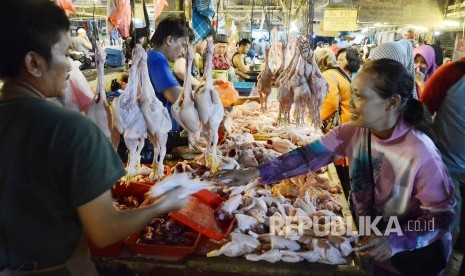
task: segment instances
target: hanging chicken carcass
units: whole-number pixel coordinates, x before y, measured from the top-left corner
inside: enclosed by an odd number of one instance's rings
[[[140,108],[144,116],[147,127],[149,137],[154,147],[154,155],[152,165],[153,171],[149,178],[156,178],[161,179],[164,175],[164,170],[163,163],[166,153],[166,145],[168,137],[168,132],[171,130],[172,126],[171,120],[167,109],[163,105],[161,101],[157,98],[149,77],[147,62],[147,54],[140,44],[136,44],[136,48],[142,52],[142,59],[139,65],[139,69],[141,77],[141,99]]]
[[[137,100],[138,95],[137,95],[140,88],[140,81],[141,77],[140,73],[139,64],[145,51],[141,51],[139,46],[134,50],[133,61],[129,74],[129,78],[127,86],[123,93],[118,97],[114,99],[111,106],[114,116],[114,123],[118,130],[123,136],[126,145],[129,151],[126,180],[126,184],[129,184],[130,179],[137,174],[140,167],[140,154],[144,145],[145,139],[147,136],[147,126],[142,112],[139,107]]]
[[[275,26],[272,30],[272,40],[270,52],[268,61],[266,61],[268,64],[272,72],[273,73],[277,71],[278,71],[281,66],[283,53],[278,44],[278,32],[276,27]]]
[[[271,51],[269,47],[266,47],[265,52],[265,67],[263,71],[258,75],[257,80],[257,89],[260,97],[260,101],[261,107],[262,112],[266,112],[267,108],[267,104],[268,98],[271,92],[271,89],[272,71],[269,66],[270,54]]]
[[[294,96],[293,87],[290,86],[290,79],[295,73],[300,54],[299,50],[296,49],[292,58],[286,69],[283,72],[278,78],[276,82],[277,87],[277,98],[279,102],[279,106],[278,121],[279,124],[290,124],[290,110],[294,102]]]
[[[192,64],[194,56],[194,52],[192,48],[188,47],[186,54],[186,70],[183,88],[180,96],[171,107],[171,112],[176,121],[187,131],[193,133],[198,133],[201,128],[199,116],[198,112],[194,104],[191,82],[191,74]]]
[[[218,132],[219,127],[223,119],[224,113],[224,109],[220,98],[218,92],[214,89],[212,75],[212,63],[214,46],[213,41],[209,40],[207,46],[205,69],[204,75],[205,79],[205,85],[198,88],[194,95],[195,103],[201,123],[208,133],[207,145],[205,154],[206,156],[206,165],[210,168],[212,172],[216,172],[220,161],[217,155],[217,146],[219,137]]]
[[[94,97],[88,106],[86,112],[87,117],[89,118],[100,128],[107,138],[111,140],[112,136],[113,124],[113,120],[111,112],[107,101],[105,89],[104,78],[104,65],[106,57],[105,51],[99,46],[97,46],[97,52],[95,58],[97,69],[97,89],[96,93]],[[112,146],[117,147],[116,141]]]

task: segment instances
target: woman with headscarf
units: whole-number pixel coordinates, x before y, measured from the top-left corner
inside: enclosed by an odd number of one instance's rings
[[[368,58],[370,60],[376,60],[384,58],[391,59],[399,62],[404,65],[404,66],[411,75],[413,80],[415,77],[414,56],[413,51],[414,53],[412,42],[406,39],[404,39],[394,42],[388,42],[380,45],[372,50]],[[412,93],[414,98],[418,99],[417,89],[417,85],[414,85]]]
[[[414,49],[414,61],[416,77],[416,82],[420,88],[420,92],[423,90],[424,86],[434,72],[438,67],[435,60],[435,51],[433,47],[429,45],[421,45]]]
[[[339,116],[339,123],[344,123],[350,121],[350,112],[349,103],[351,95],[351,91],[350,87],[351,83],[350,78],[340,67],[336,65],[336,59],[332,50],[328,48],[317,48],[314,53],[315,60],[320,70],[328,83],[329,91],[324,100],[321,107],[321,115],[323,122],[323,131],[326,132],[337,125],[330,125],[335,121],[335,116]],[[334,162],[337,172],[342,184],[344,192],[347,198],[350,188],[349,173],[347,160],[344,158]]]

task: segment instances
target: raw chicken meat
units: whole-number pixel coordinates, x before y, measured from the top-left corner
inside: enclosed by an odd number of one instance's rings
[[[272,30],[272,40],[271,47],[269,55],[269,58],[264,62],[269,65],[270,68],[272,73],[276,72],[280,68],[283,58],[282,59],[283,54],[281,50],[278,45],[278,31],[276,27],[275,26]]]
[[[209,40],[207,46],[205,69],[204,75],[205,77],[205,85],[197,89],[194,96],[196,109],[197,109],[198,115],[203,126],[203,128],[207,130],[208,136],[207,145],[205,153],[206,159],[206,166],[210,168],[212,172],[216,172],[219,164],[219,159],[217,155],[217,146],[219,137],[218,132],[219,127],[223,119],[224,113],[224,109],[218,93],[213,87],[212,70],[212,63],[214,46],[213,41]]]
[[[321,124],[321,116],[320,112],[321,106],[325,97],[329,90],[328,84],[326,80],[322,75],[316,63],[313,53],[312,52],[311,59],[311,65],[307,62],[310,62],[307,60],[305,72],[307,81],[310,85],[311,94],[309,103],[308,104],[310,111],[310,115],[312,122],[315,127],[319,127]]]
[[[87,117],[91,119],[102,131],[108,139],[111,139],[111,133],[110,131],[113,127],[113,122],[111,113],[109,109],[105,109],[105,105],[108,105],[106,97],[105,87],[104,80],[104,65],[106,57],[105,51],[99,46],[97,46],[97,52],[95,58],[97,69],[97,89],[96,94],[88,106],[86,113]]]
[[[279,236],[271,236],[271,247],[274,249],[288,249],[292,251],[296,251],[300,249],[300,245],[297,242],[289,240]]]
[[[267,261],[271,263],[274,263],[280,260],[281,260],[282,254],[280,250],[274,249],[272,249],[262,254],[249,254],[245,256],[247,260],[254,261],[258,261],[262,260]]]
[[[232,241],[239,242],[245,245],[254,249],[258,248],[260,245],[260,243],[257,238],[252,237],[252,236],[240,233],[238,233],[232,232],[230,235],[232,239]]]
[[[282,139],[278,137],[274,137],[272,138],[267,140],[267,147],[268,147],[280,153],[286,153],[291,150],[296,148],[296,146],[287,139]]]
[[[311,100],[311,93],[309,85],[306,78],[304,76],[304,69],[306,61],[303,57],[300,57],[298,63],[297,70],[293,77],[290,78],[290,85],[293,89],[294,95],[295,108],[296,116],[296,126],[305,126],[305,111],[307,106]],[[312,110],[310,107],[310,113]],[[319,108],[318,113],[319,115]]]
[[[312,245],[310,246],[314,250],[318,252],[320,257],[319,262],[330,264],[343,264],[347,263],[347,260],[342,256],[340,251],[333,246],[325,239],[314,238],[312,241]]]
[[[177,193],[179,199],[187,198],[189,196],[203,189],[211,188],[211,185],[207,182],[189,178],[189,173],[180,173],[171,175],[155,185],[150,189],[149,195],[154,198],[159,197],[175,189],[178,189]]]
[[[272,72],[269,65],[270,49],[267,47],[265,50],[265,67],[263,71],[258,75],[257,80],[257,89],[260,97],[261,111],[266,113],[267,109],[267,104],[268,98],[271,92],[271,84]]]
[[[218,250],[214,250],[208,253],[207,252],[207,257],[214,257],[218,256],[223,255],[230,257],[237,257],[252,252],[254,249],[238,241],[232,241],[224,245]]]
[[[118,97],[114,99],[111,106],[114,116],[114,122],[119,132],[123,135],[125,143],[129,151],[127,168],[126,183],[128,185],[132,176],[138,175],[138,169],[140,166],[140,154],[144,145],[145,139],[147,135],[147,126],[142,112],[139,107],[137,100],[141,77],[140,74],[139,64],[145,52],[141,50],[140,46],[134,49],[133,62],[129,74],[129,78],[127,86],[123,93]]]
[[[168,137],[168,132],[171,130],[172,126],[171,120],[167,109],[163,105],[161,101],[157,98],[149,77],[147,63],[147,54],[139,43],[138,45],[136,45],[143,54],[142,59],[139,65],[141,77],[141,87],[142,91],[140,108],[143,114],[147,127],[149,137],[154,147],[154,155],[152,164],[153,172],[149,178],[154,178],[161,179],[164,175],[164,170],[163,163],[166,153],[166,145]]]
[[[290,124],[290,111],[291,107],[294,102],[294,96],[293,87],[290,86],[290,79],[295,73],[299,59],[300,53],[298,49],[296,49],[293,57],[288,66],[278,78],[276,82],[278,89],[277,96],[279,103],[278,124]]]
[[[171,112],[176,121],[186,130],[189,132],[198,134],[201,128],[199,116],[198,112],[194,104],[191,82],[191,72],[194,55],[193,49],[189,46],[186,52],[186,72],[182,92],[180,96],[172,106],[171,108]]]

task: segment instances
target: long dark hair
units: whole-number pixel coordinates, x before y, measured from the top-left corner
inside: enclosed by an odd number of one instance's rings
[[[374,90],[378,93],[381,98],[386,99],[396,94],[400,95],[401,99],[401,112],[405,121],[415,129],[427,134],[434,142],[435,138],[432,126],[433,126],[431,117],[426,107],[419,101],[413,98],[411,91],[413,90],[414,82],[411,76],[402,64],[392,59],[380,59],[368,62],[365,64],[362,70],[370,76],[373,81],[372,83]]]

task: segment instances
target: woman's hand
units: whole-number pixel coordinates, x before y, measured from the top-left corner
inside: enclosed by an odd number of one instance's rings
[[[358,247],[353,248],[363,256],[368,256],[378,261],[384,261],[389,259],[392,255],[392,250],[391,246],[387,237],[381,236],[371,236],[362,240],[358,243]]]
[[[223,170],[217,173],[212,175],[211,181],[220,183],[227,186],[238,186],[246,184],[252,181],[260,176],[259,170],[256,168],[248,168],[250,169],[228,170]]]

